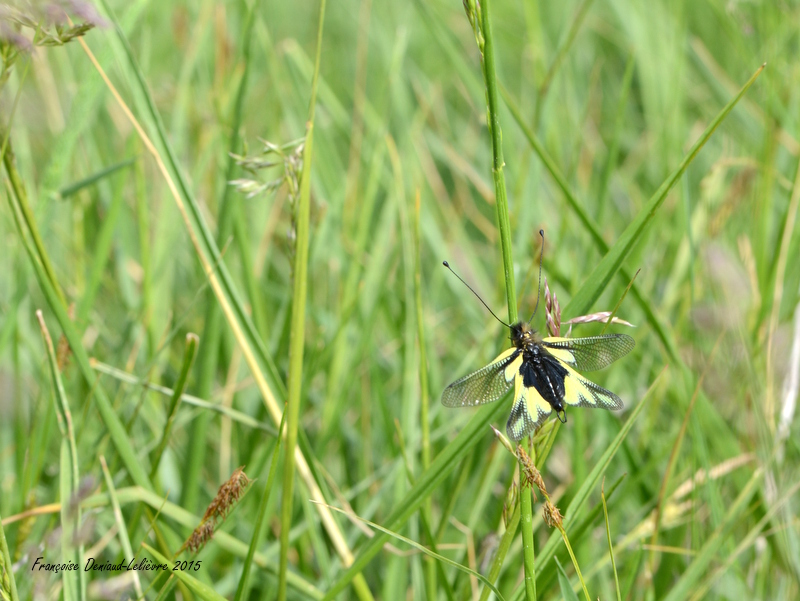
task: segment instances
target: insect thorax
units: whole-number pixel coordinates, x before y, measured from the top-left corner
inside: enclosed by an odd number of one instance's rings
[[[527,387],[534,387],[553,408],[556,412],[563,411],[564,378],[567,374],[566,370],[556,361],[542,344],[542,337],[525,322],[520,322],[511,326],[511,339],[514,346],[522,350],[523,361],[520,367],[520,374],[523,378],[523,385]]]
[[[542,348],[539,346],[542,341],[542,337],[525,322],[519,322],[511,325],[511,341],[514,346],[523,350],[533,352],[535,347]]]

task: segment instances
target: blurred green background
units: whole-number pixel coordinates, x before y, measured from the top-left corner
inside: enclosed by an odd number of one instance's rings
[[[282,408],[289,365],[298,197],[286,182],[251,199],[227,183],[233,179],[283,180],[284,160],[254,177],[232,163],[229,152],[255,157],[267,141],[280,146],[305,136],[319,19],[318,4],[256,1],[248,29],[248,2],[164,2],[113,3],[115,19],[98,7],[104,23],[83,38],[181,187],[196,237],[204,220],[223,257],[207,259],[215,272],[227,267],[226,294],[237,316],[229,318],[212,289],[162,170],[77,40],[20,53],[12,63],[14,22],[5,20],[1,127],[17,162],[3,169],[0,293],[0,511],[20,599],[45,593],[83,596],[59,575],[29,572],[35,557],[64,562],[79,540],[86,556],[116,562],[125,555],[120,529],[128,531],[135,558],[153,557],[138,544],[144,539],[167,555],[177,552],[220,487],[240,465],[255,483],[207,546],[197,555],[204,567],[190,575],[230,599],[236,593],[271,465],[277,428],[253,369],[255,363]],[[764,62],[768,66],[683,173],[588,312],[614,309],[636,271],[641,270],[617,315],[634,324],[635,352],[592,378],[623,397],[622,414],[573,410],[539,469],[555,503],[570,519],[569,539],[592,599],[795,599],[800,597],[800,543],[797,518],[798,434],[794,413],[800,367],[800,238],[796,225],[800,186],[797,2],[492,2],[498,81],[509,101],[499,107],[520,315],[534,310],[540,227],[545,229],[544,276],[564,307],[677,166],[704,130]],[[333,513],[341,541],[324,523],[307,484],[313,480],[328,503],[396,531],[484,575],[499,567],[498,588],[506,600],[522,594],[522,543],[518,533],[502,546],[516,464],[485,424],[436,471],[440,481],[420,495],[421,510],[395,524],[427,465],[478,418],[504,429],[509,400],[494,413],[444,409],[438,400],[446,384],[485,364],[507,346],[507,333],[440,263],[446,258],[501,317],[505,297],[480,52],[461,3],[342,1],[326,7],[310,176],[310,248],[299,420],[300,448],[312,472],[296,479],[291,525],[281,518],[282,448],[250,577],[251,599],[276,597],[280,530],[289,526],[289,598],[319,598],[340,582],[342,599],[466,599],[479,597],[485,584],[394,539],[366,564],[355,587],[345,575],[346,550],[358,558],[369,541],[364,524]],[[540,497],[533,510],[538,599],[572,599],[580,584],[559,533],[542,523]],[[200,339],[185,391],[215,407],[185,399],[178,408],[160,454],[171,398],[140,383],[177,386],[190,332]],[[55,343],[74,436],[60,436],[58,398],[35,310],[41,309]],[[119,574],[88,574],[86,596],[107,595]],[[592,472],[641,402],[647,403],[601,472]],[[61,528],[75,513],[62,502],[71,497],[84,502],[80,531],[67,538]],[[600,496],[603,476],[619,585],[615,584]],[[115,520],[99,456],[107,460],[122,513]],[[67,310],[74,325],[73,354],[61,334]],[[144,573],[140,587],[153,599],[163,584]],[[93,383],[74,349],[77,340],[92,359]],[[64,298],[41,285],[48,263]],[[287,148],[288,179],[298,175],[299,154]],[[119,422],[116,434],[99,406],[101,395]],[[16,223],[21,190],[26,190],[29,216]],[[166,595],[206,597],[183,583]],[[153,479],[145,485],[130,473],[134,462]],[[595,335],[602,325],[576,326],[572,335]],[[67,13],[80,22],[87,6],[73,2]],[[65,478],[65,459],[71,456],[78,479]],[[157,545],[149,524],[159,508]],[[244,347],[231,322],[245,324]],[[553,551],[567,574],[559,582]],[[0,588],[12,599],[7,574]],[[543,310],[532,325],[545,328]]]

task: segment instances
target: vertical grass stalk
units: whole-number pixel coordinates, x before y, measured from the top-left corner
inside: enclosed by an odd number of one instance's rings
[[[520,508],[520,518],[522,525],[523,551],[524,573],[524,580],[526,597],[529,601],[536,599],[535,564],[535,552],[534,547],[532,522],[533,518],[532,501],[532,490],[530,485],[524,484],[521,487]]]
[[[19,597],[16,586],[10,553],[8,548],[8,544],[2,524],[2,515],[0,515],[0,569],[0,577],[4,577],[4,581],[0,583],[1,586],[8,590],[11,601],[19,601]]]
[[[500,234],[508,310],[509,323],[517,322],[517,311],[512,252],[512,239],[510,229],[507,195],[503,168],[504,162],[502,144],[502,133],[499,120],[498,108],[499,108],[494,55],[494,47],[490,19],[490,0],[484,0],[480,5],[483,69],[487,102],[487,124],[491,135],[493,160],[492,173],[495,186],[495,207]]]
[[[168,443],[171,432],[180,402],[188,380],[188,376],[194,362],[199,338],[195,333],[188,333],[186,336],[186,345],[181,370],[172,395],[163,434],[161,439],[153,455],[150,476],[151,481],[155,481],[161,459]]]
[[[152,486],[146,473],[123,426],[110,401],[90,365],[89,357],[83,345],[75,325],[67,313],[66,306],[61,300],[43,265],[46,255],[39,256],[38,252],[44,248],[35,247],[28,239],[20,207],[14,201],[20,202],[19,192],[24,193],[24,186],[18,190],[13,188],[7,197],[8,203],[16,229],[42,291],[50,308],[55,315],[81,372],[87,384],[93,391],[93,401],[107,429],[114,446],[133,481],[146,490],[151,490]],[[17,170],[13,162],[6,162],[6,169],[13,171]]]
[[[601,489],[601,499],[603,508],[609,553],[614,578],[617,601],[622,601],[618,575],[614,555],[609,523],[606,497],[604,493],[604,483]]]
[[[78,499],[79,480],[77,451],[71,413],[60,373],[53,343],[41,310],[37,310],[36,314],[47,353],[49,367],[54,389],[54,405],[62,438],[60,456],[60,490],[62,535],[61,540],[62,554],[64,558],[70,557],[79,566],[83,565],[83,547],[78,541],[81,523],[80,503]],[[83,570],[77,570],[77,574],[67,570],[62,573],[63,593],[65,600],[86,598],[86,582]]]
[[[491,0],[483,0],[479,5],[478,12],[480,20],[480,34],[476,36],[482,51],[484,80],[486,89],[487,111],[487,121],[492,141],[492,152],[493,156],[492,171],[495,187],[495,204],[501,244],[508,311],[509,323],[514,323],[518,320],[512,253],[512,240],[509,219],[507,194],[503,169],[504,165],[501,130],[498,111],[499,106],[494,54],[494,47],[490,15]],[[536,600],[535,581],[535,557],[532,526],[533,522],[531,490],[523,487],[521,492],[520,519],[523,541],[526,597],[530,601]],[[472,22],[477,23],[478,18]]]
[[[427,470],[430,466],[430,439],[428,378],[422,305],[421,272],[420,193],[417,189],[415,200],[414,227],[414,245],[415,249],[414,284],[416,315],[419,351],[420,411],[421,431],[421,461],[423,470]],[[428,593],[428,598],[435,599],[436,583],[436,561],[429,557],[426,561],[426,589]],[[432,501],[429,496],[423,505],[423,512],[426,520],[431,524],[432,506]],[[431,545],[435,545],[435,540],[430,540]]]
[[[253,529],[253,533],[244,564],[243,570],[237,588],[234,601],[240,601],[249,597],[249,576],[252,566],[256,549],[261,538],[271,492],[276,474],[283,430],[285,423],[286,412],[284,410],[284,418],[280,424],[278,434],[273,452],[266,484],[261,499],[255,523]]]
[[[324,23],[326,0],[321,0],[319,18],[316,55],[303,157],[303,168],[300,185],[300,193],[296,214],[296,239],[289,353],[289,365],[286,416],[286,451],[284,457],[284,479],[282,495],[278,600],[286,600],[289,540],[292,519],[295,455],[300,409],[304,346],[305,316],[309,244],[310,189],[313,143],[314,117]]]

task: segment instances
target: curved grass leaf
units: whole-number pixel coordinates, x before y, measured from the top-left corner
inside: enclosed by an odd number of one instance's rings
[[[627,436],[640,413],[644,410],[648,400],[666,373],[666,366],[653,382],[620,431],[603,454],[597,464],[587,477],[573,498],[564,515],[563,526],[566,532],[572,529],[592,490],[594,490],[604,475],[614,456]],[[562,539],[559,532],[553,532],[540,553],[538,559],[539,571],[541,572],[553,557],[557,546]],[[519,600],[524,592],[521,586],[514,598]]]
[[[217,593],[213,588],[195,578],[188,573],[180,570],[174,570],[173,574],[199,597],[205,601],[225,601],[225,598]],[[150,552],[153,557],[161,564],[165,564],[171,566],[173,563],[146,543],[142,543],[143,547]]]
[[[330,509],[358,520],[368,525],[372,528],[403,542],[413,547],[426,555],[455,568],[476,578],[482,582],[494,592],[498,598],[504,601],[504,597],[491,581],[479,573],[461,564],[439,554],[431,550],[417,542],[381,526],[371,521],[354,514],[346,512],[339,508],[333,506],[329,506]]]
[[[706,129],[675,170],[662,184],[617,240],[564,309],[564,313],[570,315],[581,315],[589,312],[593,304],[604,290],[613,276],[620,268],[633,247],[641,238],[646,226],[650,224],[669,192],[711,136],[756,80],[766,65],[762,65],[751,77],[740,90],[738,94],[726,105]]]
[[[422,503],[459,463],[470,449],[485,435],[489,423],[508,411],[507,402],[498,402],[481,407],[462,430],[432,462],[430,468],[424,471],[412,487],[390,513],[386,519],[387,527],[397,531],[419,507]],[[379,551],[390,538],[388,534],[382,533],[369,540],[356,556],[353,564],[338,578],[327,592],[324,599],[329,600],[334,599]]]
[[[557,569],[558,579],[561,591],[562,597],[565,601],[579,601],[578,597],[570,583],[569,579],[564,569],[558,559],[555,558]]]

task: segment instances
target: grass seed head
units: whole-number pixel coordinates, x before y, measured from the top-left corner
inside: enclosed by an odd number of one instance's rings
[[[560,529],[563,527],[563,517],[557,507],[547,498],[543,506],[543,518],[545,523],[551,528],[556,527]]]
[[[516,453],[521,467],[521,477],[524,484],[530,487],[536,486],[544,495],[548,494],[541,474],[530,457],[521,445],[517,447]]]
[[[241,498],[252,481],[243,471],[244,465],[235,470],[230,479],[221,485],[216,496],[208,506],[200,523],[183,545],[181,551],[188,549],[195,552],[212,538],[216,526],[226,518]]]
[[[555,337],[560,336],[561,318],[561,309],[555,293],[550,291],[546,276],[545,279],[545,301],[546,321],[548,333]]]

